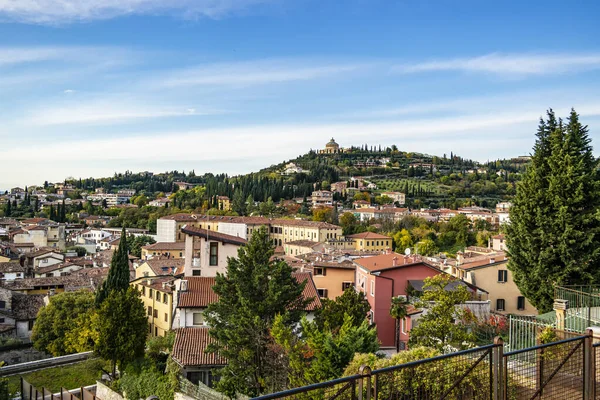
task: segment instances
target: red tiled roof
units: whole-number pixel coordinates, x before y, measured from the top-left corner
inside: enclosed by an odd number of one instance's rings
[[[215,284],[215,277],[189,277],[185,279],[188,281],[188,286],[187,291],[180,291],[178,307],[183,308],[201,308],[206,307],[210,304],[216,302],[218,299],[218,295],[214,292],[212,288]]]
[[[194,327],[192,328],[183,328],[177,329],[176,336],[172,352],[172,356],[175,361],[182,366],[222,366],[227,364],[227,359],[215,353],[205,353],[206,346],[215,341],[209,335],[209,327]]]
[[[309,247],[311,248],[319,244],[319,242],[312,241],[308,240],[295,240],[293,241],[287,242],[286,245],[298,246],[303,247]]]
[[[194,227],[188,227],[187,225],[181,228],[182,232],[193,236],[197,236],[202,237],[208,240],[215,240],[220,242],[233,244],[238,245],[243,245],[247,244],[247,240],[239,237],[226,234],[205,229],[198,228]]]
[[[415,256],[406,256],[396,253],[390,253],[371,257],[361,258],[353,261],[358,265],[372,272],[382,270],[417,264],[429,265],[422,262],[421,259]],[[394,265],[394,258],[396,258],[396,265]],[[435,267],[429,266],[433,268]]]
[[[339,226],[324,222],[309,221],[296,219],[276,219],[271,221],[271,225],[281,225],[296,226],[315,227],[329,229],[342,229]]]
[[[311,274],[307,272],[296,272],[298,273],[293,273],[293,275],[299,283],[306,282],[302,295],[304,299],[312,298],[312,300],[306,307],[305,311],[313,311],[321,307],[321,301],[319,296]]]
[[[184,259],[162,258],[152,258],[154,259],[147,260],[143,263],[147,264],[157,276],[172,275],[176,274],[179,269],[184,266],[185,261]]]

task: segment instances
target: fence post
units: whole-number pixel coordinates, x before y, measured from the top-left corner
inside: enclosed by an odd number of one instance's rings
[[[504,387],[504,378],[505,370],[504,372],[503,339],[500,337],[494,337],[494,347],[492,350],[492,380],[493,384],[492,391],[492,400],[505,400]]]
[[[371,368],[366,365],[362,365],[359,369],[359,374],[362,376],[359,382],[359,387],[358,400],[370,400],[371,396]],[[363,398],[363,388],[365,379],[367,379],[367,382],[365,395]]]
[[[584,400],[594,400],[595,378],[595,361],[593,343],[593,331],[590,329],[586,329],[586,335],[584,341],[584,350],[583,348],[584,356],[584,369],[583,373],[584,383]]]

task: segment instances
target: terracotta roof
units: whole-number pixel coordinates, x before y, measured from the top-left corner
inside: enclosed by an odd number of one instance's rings
[[[32,243],[15,243],[10,245],[18,248],[21,247],[34,247],[36,246]]]
[[[40,249],[36,251],[28,253],[27,256],[29,258],[34,258],[43,255],[51,253],[55,253],[60,254],[60,252],[58,249],[48,248],[43,248],[45,249]]]
[[[227,360],[215,353],[205,353],[206,346],[215,341],[209,335],[209,327],[194,327],[192,328],[181,328],[176,330],[176,336],[172,352],[172,356],[175,361],[182,366],[222,366],[227,364]]]
[[[388,236],[387,236],[371,232],[364,232],[362,233],[361,233],[349,235],[347,237],[355,239],[392,239]]]
[[[180,222],[193,222],[197,220],[199,218],[195,218],[194,219],[193,214],[183,213],[177,213],[179,214],[174,214],[166,216],[159,218],[162,220],[174,220]]]
[[[316,261],[312,263],[313,268],[314,267],[323,267],[327,268],[344,269],[355,270],[356,267],[354,263],[350,261],[335,262],[335,261],[331,262],[325,261]]]
[[[144,249],[148,251],[154,251],[175,250],[179,250],[183,251],[185,248],[185,242],[181,241],[182,242],[160,242],[145,246],[141,247]]]
[[[50,221],[49,219],[45,218],[29,218],[31,219],[26,219],[21,221],[22,224],[38,224],[46,221]]]
[[[202,308],[206,307],[210,304],[216,302],[218,299],[218,295],[214,292],[212,288],[215,284],[215,277],[189,277],[185,279],[188,281],[188,288],[186,292],[180,290],[178,308]]]
[[[492,239],[498,239],[502,240],[506,237],[505,236],[504,234],[498,234],[500,235],[496,235],[492,236]]]
[[[238,245],[243,245],[247,244],[247,240],[239,237],[226,234],[205,229],[190,227],[186,225],[180,230],[184,233],[194,236],[202,237],[208,240],[215,240],[220,242],[233,244]]]
[[[16,261],[12,261],[0,263],[0,273],[26,272],[26,267],[22,266],[21,265],[19,261],[18,260]]]
[[[43,274],[52,272],[71,266],[76,266],[80,267],[80,269],[84,267],[82,266],[77,264],[69,263],[59,263],[47,267],[39,268],[34,272],[37,274]]]
[[[32,226],[28,226],[21,228],[24,229],[26,231],[43,230],[43,231],[47,230],[47,226],[43,226],[36,225]]]
[[[391,253],[387,254],[382,254],[377,256],[362,258],[353,261],[358,265],[372,272],[407,266],[419,264],[426,265],[436,270],[436,268],[422,262],[419,256],[406,256],[396,253]],[[394,258],[396,258],[396,265],[394,265]]]
[[[464,259],[463,263],[455,266],[458,268],[465,269],[465,270],[483,267],[490,265],[495,265],[499,263],[503,263],[509,261],[504,252],[500,252],[494,255],[487,255],[480,257],[474,257],[470,259],[468,258]]]
[[[147,264],[157,276],[172,275],[176,274],[179,269],[184,266],[185,261],[184,259],[162,258],[155,258],[147,260],[142,264]]]
[[[286,243],[286,245],[298,246],[303,247],[309,247],[311,248],[319,244],[319,242],[312,241],[308,240],[294,240],[296,241],[291,241]]]
[[[312,298],[312,300],[306,307],[305,311],[313,311],[321,307],[321,301],[317,291],[316,287],[312,278],[312,274],[307,272],[297,272],[292,274],[299,283],[306,282],[302,295],[304,299],[308,299]]]
[[[32,320],[36,318],[39,310],[44,306],[44,299],[45,295],[29,295],[18,293],[13,293],[12,302],[12,313],[16,320]]]
[[[170,285],[178,278],[172,277],[152,277],[148,278],[144,277],[136,280],[134,283],[147,287],[148,287],[160,292],[171,293],[173,292],[173,287]],[[167,283],[168,285],[163,286],[164,283]],[[150,283],[147,282],[150,281]]]

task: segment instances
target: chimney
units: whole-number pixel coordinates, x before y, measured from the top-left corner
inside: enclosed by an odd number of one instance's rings
[[[397,267],[397,264],[398,258],[396,257],[395,256],[392,260],[394,268],[396,265]]]
[[[495,258],[493,257],[492,256],[489,260],[490,264],[496,263],[495,262]]]
[[[389,248],[386,250],[387,254],[391,254],[392,252],[391,248]]]
[[[180,284],[180,291],[182,292],[186,292],[188,289],[188,281],[186,280],[182,280]]]

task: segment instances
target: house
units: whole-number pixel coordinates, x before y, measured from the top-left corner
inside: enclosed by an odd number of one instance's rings
[[[178,188],[178,190],[186,190],[194,187],[194,184],[187,183],[185,182],[175,182],[172,184]]]
[[[312,276],[319,298],[323,299],[325,298],[333,300],[342,294],[347,289],[351,287],[354,288],[355,272],[356,267],[354,263],[348,260],[338,261],[333,260],[327,261],[318,260],[311,263],[308,269],[310,271],[312,268]]]
[[[47,248],[43,249],[40,249],[36,251],[30,252],[25,256],[24,261],[24,265],[31,268],[35,271],[40,268],[46,267],[64,262],[65,255],[51,248]]]
[[[384,196],[390,197],[393,201],[394,203],[398,203],[400,205],[404,205],[405,203],[405,194],[401,192],[391,192],[387,191],[389,192],[382,192],[381,195]]]
[[[333,203],[333,194],[331,191],[323,190],[319,190],[317,191],[313,191],[311,195],[312,203],[313,207],[324,206],[331,206]]]
[[[418,285],[426,278],[445,273],[436,267],[423,261],[417,256],[407,256],[391,252],[373,257],[355,259],[356,270],[355,289],[364,293],[371,307],[370,316],[371,322],[377,324],[378,337],[383,347],[391,347],[396,345],[396,340],[400,340],[400,347],[404,349],[409,338],[409,331],[414,321],[423,310],[411,309],[407,318],[402,323],[399,338],[395,339],[395,320],[389,315],[392,297],[407,296],[411,286]],[[477,294],[486,292],[461,281],[457,284],[466,285],[474,298],[478,299]],[[480,302],[473,303],[473,309],[481,306]],[[485,302],[484,306],[490,303]]]
[[[383,235],[371,232],[357,233],[359,234],[348,235],[347,238],[354,240],[355,245],[355,249],[361,251],[385,251],[392,248],[392,239],[388,236]]]
[[[148,203],[149,206],[158,207],[167,207],[170,202],[170,199],[167,197],[163,197],[165,198],[161,198],[153,200]]]
[[[218,220],[218,225],[216,229],[218,232],[242,238],[248,240],[250,239],[253,233],[262,227],[269,227],[271,222],[269,218],[257,216],[247,216],[245,217],[220,217]],[[200,227],[203,227],[201,223]]]
[[[285,167],[282,173],[282,174],[287,175],[291,175],[301,173],[308,173],[309,171],[302,168],[294,163],[288,163]]]
[[[156,258],[140,261],[134,264],[135,272],[135,278],[137,279],[145,277],[174,276],[183,274],[184,263],[184,259],[174,259],[170,258],[156,257]]]
[[[506,243],[506,239],[504,234],[498,234],[500,235],[496,235],[492,236],[491,240],[492,244],[492,249],[496,251],[506,251],[507,249]]]
[[[141,277],[129,283],[140,292],[142,301],[147,314],[149,326],[149,333],[153,336],[165,336],[171,329],[173,322],[174,298],[175,289],[178,279],[172,276],[158,276],[154,277]]]
[[[26,275],[28,269],[17,260],[13,260],[15,261],[0,262],[0,276],[2,280],[7,281],[11,281],[17,279],[24,278]]]
[[[508,202],[500,202],[496,204],[496,213],[499,225],[504,225],[510,221],[509,212],[510,209],[512,205],[512,203]]]
[[[231,210],[231,202],[228,196],[217,196],[217,198],[218,208],[221,210],[227,211]]]
[[[191,382],[196,385],[200,383],[213,388],[215,380],[213,371],[227,365],[227,359],[214,353],[205,353],[207,346],[214,341],[210,336],[208,327],[192,327],[177,329],[176,336],[171,355],[173,360],[181,367],[181,373]]]
[[[357,200],[353,202],[353,207],[356,209],[371,208],[371,203],[365,200]]]
[[[447,271],[453,275],[462,279],[466,282],[477,286],[489,293],[490,306],[492,311],[504,314],[527,315],[537,315],[537,311],[533,305],[523,296],[513,279],[512,272],[507,268],[508,260],[504,252],[494,252],[484,255],[479,255],[472,257],[461,257],[457,258],[457,263],[453,266],[447,267]]]
[[[44,295],[27,295],[15,292],[11,290],[0,287],[0,335],[14,337],[22,340],[29,341],[38,312],[44,305]]]
[[[288,242],[298,240],[309,240],[317,242],[324,242],[329,239],[335,239],[343,236],[341,227],[339,226],[323,222],[308,221],[296,219],[276,219],[270,221],[269,234],[274,244],[280,246]]]
[[[417,256],[410,257],[391,252],[382,255],[354,260],[356,266],[355,285],[356,290],[364,293],[371,307],[370,320],[377,325],[378,337],[383,347],[392,347],[396,345],[395,332],[395,321],[389,314],[392,297],[406,296],[409,285],[409,280],[420,280],[443,273],[438,269],[423,262]],[[408,333],[408,328],[403,331]]]
[[[217,230],[218,223],[215,220],[215,216],[205,216],[183,213],[174,214],[159,218],[157,221],[157,242],[181,242],[185,241],[185,235],[181,233],[181,228],[186,225],[189,227],[200,227],[204,229]]]
[[[185,243],[183,242],[160,242],[142,247],[141,252],[141,259],[148,259],[159,256],[160,257],[179,259],[184,257]]]
[[[108,268],[87,268],[73,272],[69,275],[61,276],[34,278],[16,279],[12,281],[3,281],[0,286],[13,291],[29,295],[59,293],[67,291],[86,290],[90,290],[95,291],[105,279],[108,273]]]
[[[331,184],[330,186],[330,190],[333,192],[339,193],[341,194],[345,193],[346,190],[348,186],[348,182],[346,181],[339,181],[341,182],[336,182]]]
[[[84,266],[79,264],[70,262],[60,263],[39,268],[33,273],[35,278],[49,277],[60,276],[64,276],[68,275],[73,272],[78,271],[84,268]]]
[[[88,216],[84,218],[84,223],[88,226],[106,226],[108,221],[109,220],[105,217],[95,216]]]
[[[185,226],[180,230],[186,236],[185,249],[185,262],[184,273],[186,277],[195,276],[216,276],[216,272],[226,273],[227,265],[227,261],[229,257],[236,258],[239,247],[248,244],[246,240],[239,237],[199,228]]]

